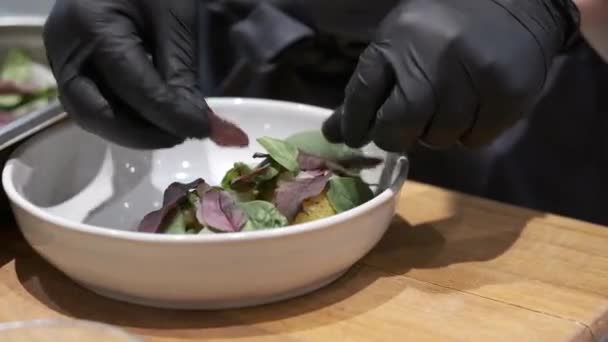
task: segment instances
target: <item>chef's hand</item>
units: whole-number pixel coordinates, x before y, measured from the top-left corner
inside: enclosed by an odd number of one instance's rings
[[[60,99],[64,107],[74,120],[86,130],[119,144],[141,149],[170,147],[188,138],[205,138],[209,130],[206,114],[207,105],[197,86],[197,0],[57,0],[44,28],[44,40],[48,58],[59,87]]]
[[[405,152],[417,141],[436,147],[448,147],[460,142],[467,146],[478,146],[488,143],[518,120],[541,92],[552,59],[578,29],[578,13],[569,0],[403,0],[385,19],[378,30],[376,38],[362,54],[355,72],[346,89],[344,103],[324,125],[323,130],[327,138],[334,142],[344,142],[353,147],[359,147],[371,141],[383,149],[394,152]]]

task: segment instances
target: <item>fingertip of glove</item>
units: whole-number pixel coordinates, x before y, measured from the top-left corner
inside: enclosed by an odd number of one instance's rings
[[[202,95],[198,96],[187,91],[182,90],[178,90],[174,106],[177,116],[175,120],[179,126],[179,135],[185,138],[203,139],[209,137],[211,130],[211,125],[208,115],[209,107]]]
[[[330,117],[323,122],[322,129],[322,133],[327,140],[331,143],[340,143],[344,142],[341,130],[342,130],[341,123],[341,109],[337,109]]]

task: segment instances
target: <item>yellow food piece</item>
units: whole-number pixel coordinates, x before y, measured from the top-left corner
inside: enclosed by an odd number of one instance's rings
[[[330,203],[326,195],[326,191],[317,196],[306,200],[303,202],[301,211],[297,215],[294,220],[293,224],[297,224],[316,220],[331,216],[336,214],[336,212]]]

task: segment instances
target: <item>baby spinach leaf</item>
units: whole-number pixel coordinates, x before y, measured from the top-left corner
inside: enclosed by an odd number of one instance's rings
[[[241,203],[240,206],[245,212],[248,218],[248,222],[243,230],[253,230],[282,227],[288,225],[288,221],[286,217],[282,215],[272,203],[258,200],[249,202]]]
[[[235,201],[228,192],[213,188],[204,192],[199,209],[196,216],[201,221],[199,222],[208,228],[222,232],[236,232],[240,231],[247,221],[247,217],[244,211],[238,207]]]
[[[180,210],[176,210],[175,213],[170,221],[168,222],[167,227],[164,232],[164,233],[169,234],[186,234],[186,220],[185,216],[187,216]]]
[[[278,210],[291,222],[301,208],[302,202],[307,199],[313,197],[318,196],[324,189],[331,176],[330,172],[303,172],[295,178],[281,179],[278,182],[278,186],[275,193],[275,203]]]
[[[338,213],[346,211],[364,203],[371,199],[374,195],[368,185],[363,182],[359,177],[334,177],[329,182],[329,189],[327,195],[330,202],[336,211]]]
[[[233,168],[228,171],[222,179],[221,184],[224,189],[230,189],[231,185],[234,180],[247,174],[251,173],[251,168],[245,163],[238,162],[234,164]]]
[[[269,163],[248,173],[236,178],[231,182],[230,187],[235,190],[240,191],[247,191],[252,187],[262,182],[270,180],[277,176],[279,172],[276,168],[272,167]]]
[[[331,160],[338,160],[352,157],[362,155],[361,151],[357,149],[353,149],[343,144],[333,144],[329,142],[319,130],[314,130],[312,131],[306,131],[294,134],[287,138],[285,141],[303,152]]]
[[[259,144],[263,146],[269,154],[271,158],[279,164],[286,169],[290,171],[297,171],[298,167],[297,157],[298,155],[298,151],[296,147],[284,141],[272,138],[266,137],[262,137],[257,140]]]

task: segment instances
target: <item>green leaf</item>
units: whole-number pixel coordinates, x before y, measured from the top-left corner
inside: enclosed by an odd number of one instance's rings
[[[7,95],[0,95],[0,108],[13,108],[19,105],[23,102],[24,96],[16,94],[11,94]]]
[[[265,168],[264,172],[261,173],[255,176],[255,182],[261,183],[272,179],[278,176],[279,172],[278,168],[276,168],[271,165],[267,168]]]
[[[338,213],[346,211],[366,202],[372,198],[373,194],[369,186],[359,178],[349,177],[335,177],[330,180],[329,185],[329,189],[327,195],[330,202],[334,208]]]
[[[0,74],[0,79],[12,81],[19,83],[26,82],[29,78],[31,74],[33,65],[33,61],[25,54],[21,50],[13,49],[8,52],[2,70]]]
[[[251,220],[248,220],[241,231],[253,231],[258,230],[253,224]]]
[[[245,163],[238,162],[234,164],[233,168],[228,171],[225,175],[221,182],[222,187],[227,190],[230,189],[230,186],[233,180],[247,174],[251,173],[251,168]]]
[[[184,213],[186,218],[185,222],[188,229],[193,229],[197,234],[200,230],[205,228],[198,220],[196,217],[196,212],[201,203],[200,202],[200,198],[196,190],[189,192],[187,197],[188,201],[180,207]]]
[[[254,169],[250,172],[233,179],[230,183],[229,187],[233,190],[241,192],[245,192],[254,190],[257,186],[264,182],[272,179],[279,174],[278,168],[280,168],[280,166],[276,168],[272,166],[272,164],[268,163]]]
[[[12,49],[7,53],[5,61],[0,70],[0,80],[11,82],[20,87],[24,87],[30,89],[27,94],[21,93],[15,93],[0,95],[0,108],[12,110],[25,104],[28,107],[41,104],[56,96],[55,83],[51,73],[47,68],[37,64],[33,61],[24,53],[20,50],[16,49]],[[29,109],[27,107],[21,110],[24,111]],[[51,77],[49,81],[49,73]]]
[[[286,142],[294,146],[298,149],[306,153],[331,160],[337,160],[346,159],[362,155],[361,151],[357,149],[353,149],[343,144],[332,144],[324,137],[321,131],[315,130],[313,131],[306,131],[294,134],[286,139]]]
[[[177,209],[174,215],[171,220],[167,225],[166,229],[165,234],[186,234],[186,216],[182,210]]]
[[[266,151],[270,154],[271,158],[279,164],[286,169],[290,171],[297,171],[298,167],[298,163],[297,159],[298,153],[298,149],[291,144],[284,141],[272,138],[266,137],[262,137],[257,140],[259,144],[263,146]]]
[[[248,221],[243,230],[253,230],[274,228],[283,227],[288,225],[288,221],[276,208],[271,202],[259,201],[240,203],[240,207],[244,210],[248,218]]]
[[[200,235],[210,234],[214,234],[215,233],[211,230],[207,228],[203,228],[205,229],[201,229],[198,233]]]

